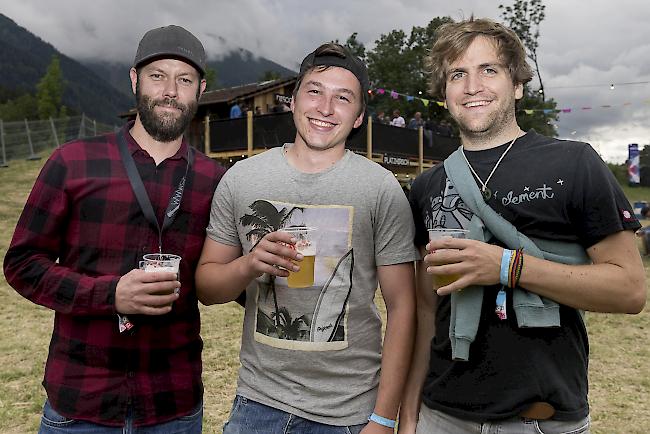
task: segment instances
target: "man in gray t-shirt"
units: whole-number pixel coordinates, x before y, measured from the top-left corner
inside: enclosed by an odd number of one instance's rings
[[[214,197],[206,241],[197,272],[197,295],[205,305],[233,301],[245,290],[246,302],[237,396],[223,433],[336,433],[341,432],[392,433],[410,360],[415,326],[414,281],[413,261],[419,257],[413,245],[414,228],[408,203],[393,174],[375,163],[344,148],[350,131],[362,124],[369,82],[365,65],[339,44],[323,44],[303,61],[291,104],[297,134],[294,142],[237,163],[224,175]],[[281,230],[291,227],[315,227],[313,265],[296,249],[296,238]],[[382,351],[381,321],[374,302],[378,282],[387,308],[387,322]],[[313,281],[295,288],[289,271],[313,267]]]

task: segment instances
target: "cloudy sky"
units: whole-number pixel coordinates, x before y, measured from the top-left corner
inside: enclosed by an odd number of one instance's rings
[[[168,24],[179,24],[189,29],[203,41],[210,56],[215,58],[239,46],[295,70],[302,57],[322,42],[337,39],[344,41],[352,32],[358,32],[358,39],[370,48],[381,34],[403,28],[408,34],[413,26],[425,26],[434,16],[449,16],[457,20],[473,15],[499,19],[498,3],[511,5],[515,0],[488,1],[470,0],[332,0],[325,2],[302,0],[128,0],[59,0],[52,2],[41,0],[0,0],[0,11],[65,54],[76,59],[101,58],[109,60],[131,61],[138,41],[147,29]],[[542,23],[538,54],[547,96],[554,98],[561,109],[571,109],[571,113],[562,113],[557,125],[560,137],[589,141],[607,161],[623,162],[627,155],[627,143],[637,143],[642,146],[650,142],[650,8],[644,0],[544,0],[547,18]]]

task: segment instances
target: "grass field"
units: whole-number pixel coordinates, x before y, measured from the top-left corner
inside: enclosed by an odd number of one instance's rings
[[[646,309],[637,316],[587,313],[587,324],[591,345],[590,368],[590,400],[594,433],[648,433],[650,424],[650,342],[647,336],[650,331],[650,311]],[[21,433],[36,432],[45,395],[40,383],[42,379],[53,318],[53,313],[20,297],[2,278],[0,282],[0,304],[2,311],[0,318],[0,433]],[[238,365],[238,355],[242,318],[242,309],[232,304],[202,308],[202,334],[205,344],[204,356],[205,408],[204,430],[210,433],[220,432],[229,411],[234,394]],[[0,169],[0,245],[0,257],[4,257],[20,211],[43,162],[11,161],[11,167]],[[624,188],[631,201],[650,199],[650,188]],[[650,266],[647,261],[646,274]]]

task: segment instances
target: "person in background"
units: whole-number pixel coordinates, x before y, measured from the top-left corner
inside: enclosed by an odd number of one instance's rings
[[[640,253],[644,256],[650,255],[650,226],[644,226],[636,231],[636,234],[638,241],[637,243],[639,248]],[[645,205],[641,209],[640,214],[642,219],[646,219],[650,218],[650,206]]]
[[[205,51],[200,41],[184,28],[172,25],[149,30],[139,43],[130,76],[137,104],[137,119],[126,124],[119,132],[68,143],[53,151],[37,179],[18,222],[11,244],[4,258],[4,272],[8,283],[27,299],[54,311],[54,326],[43,384],[47,394],[39,433],[113,433],[118,432],[159,433],[200,433],[202,429],[202,380],[200,320],[193,276],[203,243],[213,192],[224,170],[200,152],[191,148],[182,135],[196,114],[198,98],[205,89]],[[144,253],[162,252],[182,256],[179,272],[146,272],[137,268]]]
[[[389,123],[385,114],[385,111],[383,110],[379,110],[375,118],[375,122],[381,124],[387,124]]]
[[[422,120],[421,112],[416,112],[413,118],[409,121],[408,128],[411,129],[416,129],[416,130],[422,127],[424,128],[425,123],[423,119]]]
[[[390,123],[391,126],[401,127],[405,127],[405,122],[404,118],[400,115],[400,111],[396,108],[393,112],[393,117]]]
[[[237,393],[224,434],[392,433],[411,356],[415,318],[413,261],[418,257],[413,244],[413,223],[406,198],[393,174],[379,165],[345,148],[349,133],[363,123],[369,80],[365,65],[342,45],[331,43],[320,46],[303,60],[291,103],[297,133],[293,142],[236,163],[225,175],[214,196],[210,225],[196,276],[199,299],[207,305],[232,301],[245,291],[246,301]],[[309,257],[298,253],[295,244],[298,240],[282,230],[288,227],[316,229],[315,249]],[[383,346],[381,321],[373,300],[379,284],[385,302],[387,321]],[[314,267],[303,287],[293,287],[287,271],[310,270]]]
[[[640,213],[642,218],[646,219],[650,218],[650,206],[644,205],[646,206],[643,206]]]
[[[238,102],[236,102],[231,106],[230,111],[230,119],[234,119],[237,118],[242,117],[243,113],[243,111]]]
[[[441,135],[448,137],[453,137],[454,133],[453,129],[451,125],[447,120],[444,119],[440,121],[438,128],[438,130]]]
[[[418,328],[414,356],[400,412],[400,433],[442,433],[489,432],[512,433],[589,433],[588,376],[588,341],[582,311],[639,313],[646,302],[645,272],[635,244],[634,232],[640,225],[611,171],[590,145],[547,137],[520,129],[515,116],[515,103],[523,96],[524,86],[532,77],[523,44],[512,30],[488,19],[472,19],[440,26],[430,56],[430,89],[436,98],[441,98],[459,127],[462,147],[440,164],[418,176],[411,189],[410,200],[416,225],[416,241],[424,261],[417,263]],[[469,229],[469,239],[445,237],[429,241],[427,230],[439,228]]]

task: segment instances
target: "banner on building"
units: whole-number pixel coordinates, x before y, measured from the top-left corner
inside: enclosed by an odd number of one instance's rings
[[[390,165],[403,166],[409,166],[411,161],[407,158],[385,154],[383,156],[383,160],[384,164]]]
[[[290,104],[292,99],[291,96],[286,96],[282,94],[275,94],[274,97],[275,97],[275,101],[279,103],[283,103],[288,105]]]
[[[629,184],[640,184],[640,172],[639,168],[640,164],[638,144],[628,144],[628,168]]]

